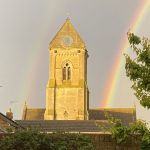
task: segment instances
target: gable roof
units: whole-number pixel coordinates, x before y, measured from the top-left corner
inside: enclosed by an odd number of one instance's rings
[[[17,120],[17,124],[18,123],[24,127],[27,128],[38,128],[40,131],[49,132],[63,131],[68,132],[103,132],[103,127],[111,127],[111,124],[108,122],[106,117],[105,116],[105,112],[107,112],[112,115],[112,116],[121,120],[124,125],[128,125],[127,126],[135,121],[136,121],[136,109],[134,108],[102,108],[98,109],[90,109],[89,112],[89,120],[44,120],[44,113],[45,109],[30,109],[26,111],[28,112],[26,117],[25,120]],[[43,117],[43,119],[38,119],[37,115],[38,116]],[[33,113],[32,115],[29,113]],[[39,114],[34,114],[35,113],[37,113]],[[101,128],[99,127],[100,125],[101,127]]]
[[[52,48],[62,48],[64,47],[63,43],[63,39],[65,36],[69,36],[71,37],[73,42],[72,41],[71,48],[85,48],[85,44],[84,42],[78,33],[75,29],[70,20],[70,19],[67,18],[65,22],[58,32],[57,33],[51,42],[50,42],[49,46],[50,50]]]
[[[18,120],[16,121],[24,127],[27,128],[35,128],[41,130],[39,131],[50,132],[54,132],[58,131],[67,132],[103,132],[102,128],[98,127],[101,126],[109,127],[111,126],[107,121],[103,121],[87,120]]]
[[[89,119],[92,120],[107,120],[107,117],[106,119],[105,114],[106,112],[110,114],[115,118],[116,118],[120,119],[123,123],[128,124],[132,123],[132,122],[136,121],[136,109],[134,108],[101,108],[99,109],[90,109],[89,112]]]
[[[16,128],[20,128],[21,127],[18,123],[4,115],[5,114],[0,113],[0,119],[1,119],[9,124],[11,125],[9,126],[12,126]]]
[[[136,109],[134,108],[101,108],[97,109],[89,109],[89,120],[100,120],[104,121],[108,119],[105,117],[105,113],[107,112],[113,116],[114,117],[120,119],[123,123],[128,124],[129,124],[135,121],[136,119]],[[21,119],[26,120],[44,120],[44,116],[45,108],[28,108],[26,106],[23,112],[23,118]]]
[[[45,108],[26,108],[28,107],[24,108],[23,113],[22,119],[25,120],[44,120],[44,116]]]

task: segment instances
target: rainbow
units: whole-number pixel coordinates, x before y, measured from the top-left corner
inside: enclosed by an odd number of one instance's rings
[[[35,82],[40,79],[40,77],[39,68],[40,68],[45,65],[41,59],[41,57],[43,54],[43,50],[41,50],[43,46],[42,47],[43,40],[45,40],[46,39],[41,39],[42,36],[43,38],[43,34],[48,33],[52,30],[51,27],[56,17],[60,12],[60,7],[61,9],[62,4],[57,2],[56,3],[50,2],[49,1],[46,7],[48,8],[44,10],[48,10],[50,11],[48,12],[45,11],[44,14],[52,14],[49,19],[51,19],[50,20],[47,25],[43,24],[42,28],[41,26],[41,31],[38,36],[36,41],[32,45],[32,47],[30,47],[31,52],[24,70],[24,76],[22,82],[22,88],[21,88],[19,93],[21,93],[21,97],[23,97],[23,98],[20,105],[21,105],[21,109],[24,105],[24,104],[26,100],[27,104],[31,102],[32,101],[27,101],[31,99],[32,95],[33,89],[36,90],[36,86]],[[48,19],[44,16],[46,15],[43,15],[42,22],[44,22]],[[52,3],[54,9],[51,8]],[[55,7],[58,7],[59,9],[55,9]],[[48,52],[48,46],[47,48],[47,54]]]
[[[109,79],[107,81],[105,85],[102,100],[100,106],[103,107],[110,107],[114,101],[114,97],[116,93],[118,83],[120,79],[120,77],[121,71],[124,66],[124,58],[123,53],[127,53],[129,46],[127,36],[125,36],[120,43],[122,44],[119,47],[118,54],[116,58],[116,60],[111,70]],[[150,6],[150,0],[144,0],[140,3],[139,7],[140,6],[137,10],[133,18],[134,18],[129,25],[128,28],[125,33],[130,29],[129,33],[130,32],[136,33],[140,26],[141,26],[142,22],[144,19],[146,15],[149,10]]]

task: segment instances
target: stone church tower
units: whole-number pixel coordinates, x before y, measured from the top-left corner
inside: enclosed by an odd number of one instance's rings
[[[85,44],[77,32],[74,28],[69,19],[67,19],[61,28],[51,42],[50,41],[49,48],[50,65],[49,72],[50,76],[47,84],[46,91],[46,108],[44,116],[45,121],[46,120],[88,120],[89,102],[89,94],[87,84],[87,58],[88,56]]]

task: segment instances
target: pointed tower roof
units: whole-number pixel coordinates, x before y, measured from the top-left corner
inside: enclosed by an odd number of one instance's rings
[[[58,32],[57,33],[51,42],[50,42],[49,46],[50,50],[52,48],[67,48],[65,47],[70,48],[68,47],[75,48],[85,48],[85,44],[84,42],[78,33],[75,29],[71,22],[69,18],[67,18],[65,22]]]

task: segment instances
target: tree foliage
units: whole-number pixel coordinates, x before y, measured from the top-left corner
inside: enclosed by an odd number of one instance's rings
[[[131,142],[135,142],[135,144],[140,144],[141,146],[141,150],[150,150],[150,129],[147,124],[147,123],[141,120],[138,120],[132,124],[131,124],[128,126],[124,125],[121,121],[121,120],[115,118],[111,115],[108,113],[105,114],[105,115],[111,125],[111,127],[106,129],[104,129],[108,131],[112,134],[112,138],[115,139],[118,144],[123,144],[133,141]]]
[[[42,150],[94,150],[94,145],[90,137],[85,135],[78,134],[64,133],[53,133],[49,134],[45,133],[40,133],[39,131],[30,129],[28,130],[19,130],[14,133],[4,137],[4,138],[0,140],[0,150]]]
[[[131,58],[128,54],[125,54],[126,63],[125,66],[127,78],[128,76],[132,82],[132,87],[138,100],[139,100],[141,105],[148,109],[150,109],[150,42],[147,37],[146,39],[145,37],[141,39],[141,38],[137,36],[132,33],[128,33],[128,40],[131,48],[135,54],[135,58]],[[127,143],[129,139],[133,139],[141,145],[141,150],[150,150],[150,129],[147,124],[146,122],[139,120],[128,126],[123,125],[123,123],[119,120],[115,118],[108,114],[106,114],[106,116],[108,120],[112,125],[112,127],[108,129],[112,134],[112,136],[116,141],[118,144]]]
[[[120,119],[115,118],[110,114],[106,112],[105,115],[108,120],[108,121],[111,125],[111,128],[107,128],[106,131],[108,131],[112,134],[112,138],[114,138],[118,144],[126,143],[128,139],[128,136],[130,132],[130,130],[127,126],[123,125],[123,124]]]
[[[136,97],[140,102],[141,105],[149,109],[150,107],[150,42],[147,37],[146,39],[145,37],[141,39],[141,38],[137,36],[132,33],[128,33],[128,40],[131,48],[135,54],[136,55],[134,59],[132,59],[129,55],[125,54],[126,62],[125,66],[127,78],[128,76],[133,83],[132,88],[134,89]]]

